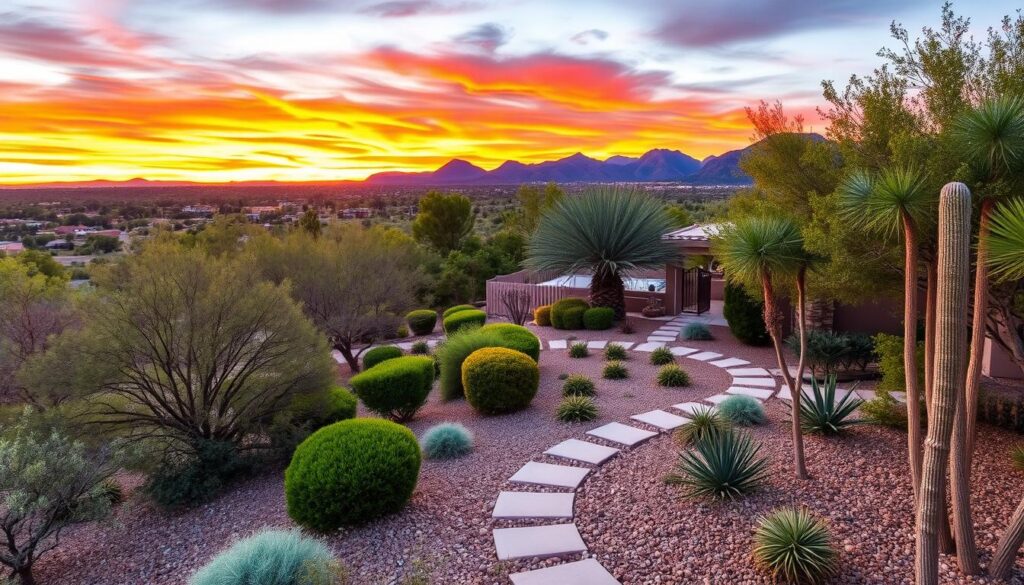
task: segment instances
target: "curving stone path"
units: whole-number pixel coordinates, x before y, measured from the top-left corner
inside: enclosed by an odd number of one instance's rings
[[[538,494],[531,492],[503,491],[498,496],[492,515],[502,519],[572,520],[575,491],[586,479],[591,471],[613,457],[625,455],[659,433],[635,426],[626,421],[609,423],[584,432],[584,439],[568,439],[546,450],[543,454],[592,466],[560,465],[529,461],[508,480],[570,491]],[[688,422],[687,417],[702,409],[710,409],[733,395],[745,395],[763,401],[775,395],[780,385],[771,371],[751,366],[746,360],[688,347],[674,346],[669,349],[674,355],[704,362],[722,369],[732,377],[732,383],[724,393],[705,398],[703,402],[687,402],[631,416],[631,420],[668,432]],[[493,534],[497,556],[500,560],[553,557],[588,552],[587,547],[574,523],[494,529]],[[618,581],[594,557],[510,575],[512,585],[619,585]],[[631,351],[649,352],[675,341],[686,321],[676,319],[669,322],[649,337],[647,342],[636,345]],[[592,349],[601,349],[614,342],[629,348],[633,343],[603,340],[587,342]],[[563,350],[569,345],[567,340],[548,341],[548,349]],[[623,446],[619,449],[585,440],[591,436]],[[780,392],[779,398],[789,398],[787,392]]]

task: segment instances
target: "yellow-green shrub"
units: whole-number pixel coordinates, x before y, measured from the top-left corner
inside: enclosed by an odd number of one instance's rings
[[[462,366],[462,379],[467,401],[476,411],[489,415],[499,414],[517,411],[527,407],[537,393],[539,382],[539,370],[536,363],[528,356],[518,351],[506,348],[491,347],[477,350],[466,359]]]

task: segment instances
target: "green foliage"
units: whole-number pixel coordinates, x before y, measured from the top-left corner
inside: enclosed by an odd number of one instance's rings
[[[452,251],[442,258],[424,264],[425,271],[434,278],[430,290],[433,304],[446,304],[479,300],[485,298],[486,288],[486,281],[497,275],[510,273],[519,269],[525,252],[525,241],[521,235],[504,230],[481,242],[478,238],[472,237],[466,239],[459,250]]]
[[[713,499],[732,499],[752,492],[763,484],[767,476],[767,459],[760,456],[760,447],[748,434],[729,429],[709,435],[705,440],[696,443],[693,448],[680,450],[674,472],[665,479],[668,484],[682,486],[687,497],[705,497]]]
[[[525,327],[509,323],[496,323],[483,326],[480,331],[497,333],[503,340],[502,346],[519,351],[531,357],[535,362],[539,362],[541,347],[541,343],[538,337]]]
[[[594,307],[584,311],[582,318],[584,327],[589,330],[603,330],[610,329],[614,323],[614,310],[609,307]]]
[[[685,327],[682,333],[682,337],[684,340],[707,341],[713,340],[714,338],[709,328],[705,325],[701,323],[688,323]]]
[[[589,310],[582,307],[572,307],[565,310],[562,317],[563,328],[570,330],[578,330],[584,328],[584,314]]]
[[[587,422],[596,419],[598,415],[598,411],[596,405],[590,397],[584,396],[573,395],[564,397],[558,407],[556,415],[558,421],[570,423]]]
[[[318,213],[315,209],[310,208],[305,211],[299,219],[297,223],[297,227],[313,237],[319,237],[322,232],[322,225],[320,221]]]
[[[356,417],[358,400],[350,391],[342,387],[333,387],[316,394],[296,397],[288,407],[275,415],[273,421],[268,430],[272,444],[280,455],[289,459],[296,446],[317,429],[332,423]]]
[[[402,509],[412,495],[418,479],[421,461],[420,448],[413,433],[401,425],[380,419],[354,419],[323,427],[299,445],[285,473],[285,492],[288,514],[296,523],[313,530],[326,532],[344,525],[363,523]]]
[[[1019,198],[1001,203],[996,209],[992,216],[991,230],[988,241],[989,248],[988,262],[991,269],[991,276],[995,279],[1001,281],[1010,281],[1024,279],[1024,200]]]
[[[692,445],[707,440],[717,433],[729,430],[730,422],[718,412],[711,408],[702,406],[697,409],[687,417],[690,421],[679,427],[674,434],[675,441],[682,446]]]
[[[201,440],[186,454],[164,455],[157,469],[150,474],[144,487],[145,491],[159,506],[169,509],[176,509],[195,506],[210,501],[235,481],[249,474],[253,468],[253,459],[240,454],[236,445],[226,441]]]
[[[724,228],[712,241],[712,250],[731,282],[739,282],[748,290],[760,289],[764,275],[781,277],[794,275],[805,260],[802,236],[798,225],[791,219],[775,216],[751,216],[739,218],[732,226]]]
[[[834,374],[841,369],[849,370],[855,367],[863,371],[875,357],[874,339],[869,335],[854,333],[839,333],[823,330],[808,330],[806,334],[806,355],[807,365],[814,371],[826,375]],[[785,341],[792,352],[799,354],[800,348],[800,340],[798,335],[792,335]]]
[[[486,312],[474,309],[469,309],[456,312],[443,319],[443,328],[446,334],[450,335],[465,327],[482,326],[486,321]]]
[[[905,392],[905,372],[903,358],[903,337],[879,333],[874,336],[874,348],[878,361],[878,367],[882,377],[877,386],[879,390]],[[924,370],[924,343],[919,341],[917,353],[918,374],[923,380]]]
[[[833,546],[830,532],[826,524],[805,509],[781,508],[760,519],[754,537],[755,543],[753,553],[755,561],[759,567],[771,574],[772,578],[787,583],[822,583],[836,573],[838,555]]]
[[[473,305],[465,304],[460,304],[447,308],[442,314],[442,318],[446,318],[450,316],[455,313],[466,310],[473,310],[477,308]]]
[[[350,382],[355,393],[369,410],[401,422],[411,420],[426,401],[434,382],[434,363],[431,358],[420,356],[404,356],[388,360],[351,378]]]
[[[436,325],[438,318],[436,311],[426,309],[410,311],[406,316],[406,320],[410,329],[414,335],[420,336],[432,333]]]
[[[847,221],[894,241],[904,231],[904,219],[909,217],[916,226],[928,226],[934,221],[937,210],[937,191],[928,188],[924,177],[918,170],[904,167],[886,168],[877,178],[857,170],[846,178],[839,187],[840,202]]]
[[[256,583],[263,585],[344,585],[347,581],[345,569],[334,557],[328,547],[318,540],[305,536],[300,531],[264,530],[233,543],[229,548],[221,552],[195,574],[189,581],[189,585],[248,585]]]
[[[403,351],[399,347],[392,345],[385,345],[372,348],[366,351],[363,357],[363,369],[367,370],[382,362],[403,356]]]
[[[578,329],[582,328],[582,314],[589,306],[586,300],[578,298],[563,298],[551,305],[550,317],[552,326],[557,329]],[[571,309],[580,309],[578,325],[576,319],[576,312]],[[572,312],[571,322],[566,322],[567,314]]]
[[[426,355],[430,353],[430,348],[427,342],[421,340],[421,341],[414,342],[410,348],[410,354],[415,355]]]
[[[587,377],[581,374],[572,374],[567,377],[563,385],[562,394],[564,397],[573,396],[593,396],[596,394],[595,385],[593,381]]]
[[[851,426],[861,421],[847,419],[863,402],[852,390],[837,402],[835,397],[837,380],[835,375],[831,375],[820,385],[816,377],[812,377],[812,396],[800,401],[800,410],[801,426],[804,432],[828,435],[835,435],[839,434]]]
[[[521,233],[528,236],[533,233],[543,215],[565,196],[564,192],[557,184],[550,182],[545,185],[543,191],[538,187],[531,185],[520,185],[516,195],[519,203],[518,212],[513,216],[511,224]]]
[[[447,401],[463,397],[464,393],[462,378],[462,365],[466,358],[476,350],[488,347],[500,347],[504,340],[495,332],[486,332],[476,328],[467,328],[450,335],[435,351],[440,369],[440,388],[442,399]]]
[[[906,429],[908,417],[905,405],[897,401],[886,390],[879,390],[875,398],[865,402],[859,407],[865,421],[898,429]]]
[[[552,325],[551,316],[551,305],[542,305],[534,309],[534,323],[539,326],[547,327]]]
[[[687,372],[676,364],[669,364],[662,367],[659,371],[657,377],[657,383],[663,387],[684,387],[689,386],[691,382],[690,377]]]
[[[462,367],[463,384],[467,401],[477,411],[486,415],[494,415],[518,411],[528,407],[537,392],[539,383],[539,371],[536,362],[521,352],[503,347],[491,347],[477,350],[467,357]]]
[[[602,372],[602,376],[604,379],[615,380],[628,378],[629,374],[628,370],[624,364],[618,361],[610,361],[605,364]]]
[[[461,457],[472,451],[473,445],[473,434],[464,426],[457,423],[443,423],[431,427],[423,435],[421,439],[421,447],[424,454],[428,459],[449,459]]]
[[[763,301],[751,297],[742,285],[730,282],[726,282],[724,290],[724,297],[723,314],[729,326],[731,333],[741,342],[747,345],[758,346],[768,345],[771,341],[764,324],[764,308]]]
[[[659,366],[674,363],[675,359],[669,348],[664,347],[660,347],[652,351],[649,358],[650,364]]]
[[[665,211],[673,225],[673,229],[680,229],[692,225],[694,222],[693,216],[686,208],[679,205],[665,205]]]
[[[1011,450],[1011,460],[1014,466],[1015,467],[1020,470],[1024,470],[1024,443],[1022,443],[1014,446]]]
[[[979,408],[978,413],[979,419],[996,426],[1017,432],[1024,433],[1024,398],[996,392],[982,392],[979,401]]]
[[[431,191],[418,201],[419,211],[412,225],[412,233],[416,240],[428,244],[444,255],[459,248],[464,240],[472,231],[474,222],[471,201],[465,196],[453,193],[448,195],[435,191]]]
[[[584,358],[589,356],[589,350],[588,346],[586,342],[575,342],[570,345],[568,351],[569,357],[574,358]]]
[[[615,343],[610,343],[605,347],[604,354],[604,358],[609,361],[613,360],[617,361],[628,360],[628,353],[623,345]]]
[[[722,402],[717,406],[717,412],[733,424],[741,426],[749,426],[762,424],[766,417],[761,403],[753,397],[741,395],[735,395],[728,398]]]
[[[998,184],[1008,179],[1013,181],[1024,167],[1024,96],[1006,95],[991,99],[960,115],[954,125],[953,134],[956,144],[962,151],[969,164],[974,179],[988,183],[987,187],[992,191],[1005,186]]]

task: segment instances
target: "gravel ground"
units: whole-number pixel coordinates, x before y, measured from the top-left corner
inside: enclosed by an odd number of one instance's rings
[[[802,504],[829,518],[841,547],[842,583],[908,583],[913,554],[907,473],[903,451],[905,436],[894,430],[863,426],[841,440],[808,439],[807,454],[812,480],[797,485],[788,472],[789,454],[785,423],[787,407],[775,400],[768,405],[770,423],[754,431],[772,461],[773,478],[762,492],[735,504],[711,504],[681,500],[676,491],[661,481],[674,462],[675,451],[668,437],[659,437],[604,465],[584,483],[576,498],[576,521],[592,553],[625,584],[682,583],[766,583],[752,568],[749,553],[754,517],[781,504]],[[530,409],[511,415],[484,419],[462,402],[443,404],[434,397],[410,426],[417,435],[436,423],[458,420],[475,432],[477,447],[471,455],[451,462],[424,461],[419,484],[407,509],[369,525],[328,534],[326,541],[352,570],[357,584],[392,584],[424,572],[434,584],[507,584],[507,573],[553,564],[558,560],[497,562],[490,531],[518,524],[489,518],[498,491],[510,487],[506,480],[528,460],[546,461],[541,452],[563,439],[582,436],[586,429],[680,401],[697,400],[725,390],[730,377],[722,370],[693,360],[677,360],[692,374],[693,386],[683,389],[662,389],[653,383],[657,368],[647,364],[647,354],[632,353],[629,380],[611,381],[599,379],[603,361],[599,351],[584,359],[570,359],[563,351],[543,351],[541,358],[541,388]],[[205,506],[171,515],[154,510],[142,497],[131,497],[108,522],[78,526],[66,532],[63,544],[37,564],[37,581],[42,584],[179,584],[230,541],[264,527],[292,527],[284,508],[282,468],[269,468]],[[1010,469],[1006,451],[1016,436],[985,427],[976,465],[975,502],[981,549],[986,558],[1019,497],[1021,473]],[[584,425],[561,424],[552,418],[560,397],[559,373],[586,373],[597,382],[600,420]],[[774,359],[769,349],[741,346],[724,328],[714,327],[716,341],[688,343],[771,368]],[[573,332],[580,340],[606,339],[642,342],[660,323],[636,320],[637,333]],[[535,330],[545,339],[563,339],[566,333],[544,328]],[[944,583],[967,583],[949,567]],[[1019,569],[1014,583],[1024,583]]]

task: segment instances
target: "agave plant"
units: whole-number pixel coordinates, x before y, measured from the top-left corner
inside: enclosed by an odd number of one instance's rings
[[[614,308],[616,320],[625,316],[625,307],[623,276],[638,270],[661,267],[680,258],[678,251],[660,237],[674,228],[661,200],[635,190],[609,189],[591,189],[580,196],[563,198],[544,214],[529,244],[526,266],[535,270],[552,270],[567,274],[589,272],[592,276],[590,288],[590,305]]]
[[[1017,469],[1024,470],[1024,443],[1021,443],[1014,446],[1011,450],[1011,459],[1014,465]]]
[[[990,235],[988,241],[989,252],[988,261],[992,276],[999,281],[1012,281],[1024,278],[1024,200],[1016,199],[1000,204],[993,215]]]
[[[809,433],[818,433],[828,435],[837,435],[847,428],[863,421],[857,420],[848,420],[849,416],[864,403],[852,390],[836,402],[836,389],[837,379],[835,375],[831,375],[820,385],[816,378],[812,378],[812,395],[810,400],[801,401],[800,419],[803,430]]]
[[[690,415],[690,421],[681,426],[675,431],[674,437],[679,445],[683,446],[692,445],[707,439],[716,433],[728,430],[730,425],[728,420],[711,407],[699,406]]]
[[[763,484],[767,476],[767,459],[760,455],[760,445],[754,442],[749,434],[729,429],[713,433],[704,440],[696,443],[692,449],[680,451],[674,472],[665,478],[666,484],[683,486],[686,496],[716,499],[733,499],[752,492]]]
[[[820,583],[836,573],[837,565],[837,554],[831,543],[831,536],[826,524],[804,509],[782,508],[760,519],[755,534],[755,543],[753,555],[757,564],[771,574],[774,579],[789,583]]]

